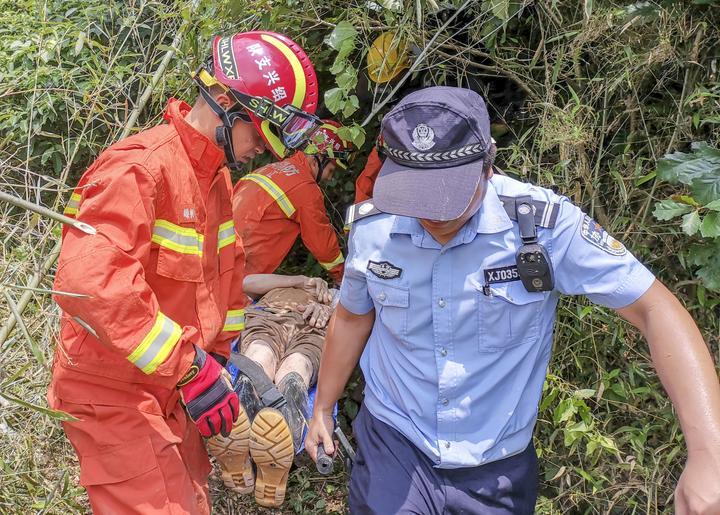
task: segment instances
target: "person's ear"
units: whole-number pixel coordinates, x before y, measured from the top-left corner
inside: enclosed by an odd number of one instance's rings
[[[485,179],[488,180],[493,176],[493,166],[497,150],[496,145],[492,143],[486,154],[483,164],[483,174]]]
[[[215,98],[216,102],[225,110],[229,109],[234,103],[234,102],[227,94],[223,92],[216,95]]]

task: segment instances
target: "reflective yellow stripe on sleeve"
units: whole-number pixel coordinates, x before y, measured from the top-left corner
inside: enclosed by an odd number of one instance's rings
[[[342,253],[339,254],[339,255],[334,261],[327,263],[320,262],[320,264],[324,269],[329,271],[330,270],[343,263],[344,263],[345,259]]]
[[[180,326],[161,312],[158,311],[155,322],[149,333],[143,339],[140,343],[127,358],[131,362],[146,374],[153,374],[157,369],[165,360],[179,341],[181,336],[182,330]]]
[[[260,174],[251,173],[240,179],[254,182],[267,192],[279,206],[286,216],[291,217],[295,212],[295,208],[292,203],[287,197],[286,193],[274,182],[270,179]]]
[[[233,220],[229,220],[219,226],[218,235],[218,251],[228,245],[235,243],[236,238]]]
[[[64,209],[63,214],[67,216],[76,216],[79,208],[81,199],[81,194],[73,193],[70,198]]]
[[[244,330],[245,326],[245,309],[240,309],[238,310],[228,310],[224,326],[223,327],[223,331],[240,331]]]
[[[156,219],[153,230],[152,241],[157,244],[183,254],[192,254],[202,256],[203,243],[204,237],[192,228],[182,227],[174,224],[166,220]]]

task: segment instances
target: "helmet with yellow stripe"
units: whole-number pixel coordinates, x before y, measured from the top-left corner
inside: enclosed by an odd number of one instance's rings
[[[341,138],[338,132],[342,125],[334,120],[328,119],[323,119],[320,127],[315,133],[311,139],[311,144],[305,152],[310,155],[321,156],[324,163],[319,163],[321,171],[328,162],[334,162],[339,167],[343,169],[347,169],[352,158],[354,150],[352,142]]]
[[[200,87],[201,94],[223,122],[226,134],[219,143],[225,146],[226,155],[233,148],[229,132],[235,120],[252,121],[270,149],[277,157],[282,158],[291,150],[302,149],[322,122],[314,114],[318,104],[318,85],[313,65],[301,47],[287,36],[267,31],[254,31],[227,36],[216,36],[213,42],[213,57],[194,76]],[[227,111],[218,106],[209,93],[209,88],[220,85],[238,103]],[[235,164],[233,159],[228,158],[229,164]]]

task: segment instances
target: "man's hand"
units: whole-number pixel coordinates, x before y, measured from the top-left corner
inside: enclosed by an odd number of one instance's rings
[[[233,389],[227,374],[221,366],[214,358],[210,357],[200,347],[195,347],[196,355],[190,368],[178,384],[182,401],[191,419],[195,422],[201,435],[205,437],[210,437],[220,433],[224,436],[228,436],[239,413],[239,399]]]
[[[313,461],[317,462],[317,452],[318,444],[322,442],[326,454],[331,456],[335,453],[335,449],[332,435],[334,428],[334,422],[331,413],[318,412],[318,409],[313,414],[313,416],[309,423],[308,430],[305,440],[305,448]]]
[[[320,304],[329,304],[332,300],[332,296],[329,290],[327,282],[320,278],[306,278],[301,288],[311,294]]]
[[[675,514],[680,515],[715,515],[720,513],[720,459],[718,455],[719,449],[714,452],[706,452],[698,451],[690,453],[686,464],[675,491]]]
[[[297,305],[297,311],[300,312],[309,325],[320,329],[325,328],[332,314],[332,308],[329,306],[315,302],[312,302],[307,305]]]

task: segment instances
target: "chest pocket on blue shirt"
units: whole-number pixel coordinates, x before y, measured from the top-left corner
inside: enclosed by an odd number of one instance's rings
[[[376,309],[376,314],[387,330],[398,339],[405,341],[407,334],[407,326],[409,306],[409,288],[394,284],[381,280],[375,280],[368,277],[367,282],[368,291],[374,302]]]
[[[540,326],[539,322],[546,293],[542,292],[528,292],[519,280],[507,283],[495,284],[489,287],[492,295],[485,295],[479,285],[475,296],[477,309],[479,346],[480,352],[489,352],[502,350],[521,345],[534,343],[538,339]]]

